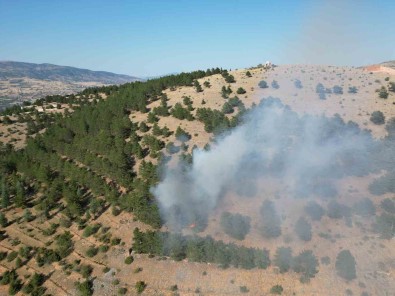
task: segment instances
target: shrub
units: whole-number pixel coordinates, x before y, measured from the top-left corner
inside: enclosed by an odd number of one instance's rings
[[[389,198],[385,198],[380,204],[383,210],[389,213],[395,214],[395,202]]]
[[[381,125],[385,123],[385,118],[384,114],[380,111],[375,111],[371,113],[370,121],[377,125]]]
[[[7,257],[7,261],[10,262],[11,262],[18,256],[18,252],[14,251],[13,251],[9,253]]]
[[[378,217],[376,219],[375,230],[379,233],[381,234],[381,238],[386,239],[392,239],[395,235],[395,226],[394,228],[395,222],[395,215],[392,215],[387,213],[383,213]]]
[[[348,89],[348,93],[352,94],[356,94],[357,92],[357,88],[354,86],[350,86]]]
[[[179,102],[175,104],[170,113],[174,117],[181,120],[187,119],[188,121],[192,121],[194,118],[188,109],[184,108],[181,103],[179,103]]]
[[[263,80],[259,82],[258,86],[261,88],[268,88],[268,85],[266,81]]]
[[[182,142],[186,142],[190,140],[191,139],[191,135],[179,126],[178,126],[176,131],[175,134],[176,139]]]
[[[336,94],[343,94],[343,88],[337,85],[336,84],[333,88],[333,93]]]
[[[298,79],[297,78],[294,82],[295,87],[299,89],[303,88],[301,81]]]
[[[247,77],[252,77],[252,75],[250,71],[247,71],[246,74]]]
[[[138,294],[141,294],[145,289],[147,285],[144,281],[138,281],[135,285],[136,290]]]
[[[246,92],[244,88],[240,87],[239,87],[236,92],[238,94],[245,94]]]
[[[274,260],[274,264],[279,268],[279,272],[281,273],[285,273],[286,272],[290,269],[292,262],[293,257],[292,256],[292,249],[288,247],[280,247],[278,248],[277,248]]]
[[[325,93],[325,88],[323,84],[322,83],[318,83],[316,86],[316,93],[320,94]]]
[[[244,240],[245,236],[249,233],[250,229],[250,219],[249,217],[238,214],[233,214],[228,212],[224,212],[221,216],[220,224],[225,233],[234,238],[240,240]]]
[[[5,215],[5,214],[1,212],[0,215],[0,226],[3,227],[7,227],[8,225],[8,220]]]
[[[276,89],[280,89],[278,88],[280,87],[277,81],[275,80],[273,80],[271,84],[272,88]]]
[[[145,121],[141,122],[139,126],[139,130],[142,132],[146,132],[150,129],[149,128],[145,122],[143,122]]]
[[[327,212],[328,217],[329,217],[333,219],[338,219],[349,216],[350,214],[350,209],[346,206],[341,204],[336,201],[332,201],[328,203]]]
[[[295,225],[295,231],[299,238],[305,241],[310,241],[312,237],[311,226],[311,224],[302,217],[300,218],[299,218]]]
[[[96,256],[98,252],[98,248],[94,247],[95,246],[90,246],[86,252],[86,256],[91,257],[92,257]]]
[[[197,93],[198,91],[198,93],[203,91],[203,89],[199,82],[196,80],[194,82],[194,86],[196,90]]]
[[[354,204],[354,210],[357,215],[364,216],[370,216],[375,215],[376,210],[374,205],[372,201],[368,198],[364,198],[364,199]]]
[[[227,102],[225,102],[222,108],[222,112],[225,114],[230,114],[234,112],[234,110],[232,106],[232,105]]]
[[[239,289],[241,293],[248,293],[249,291],[250,290],[246,287],[248,286],[240,286]]]
[[[388,92],[384,86],[382,88],[381,86],[381,90],[380,88],[378,92],[379,94],[379,98],[386,99],[387,99],[389,94],[388,93]]]
[[[232,83],[236,82],[235,79],[233,75],[229,75],[225,76],[225,81],[228,83]]]
[[[262,219],[262,232],[263,236],[269,238],[273,238],[277,237],[281,235],[281,220],[277,213],[273,203],[274,202],[266,200],[262,205],[260,211]]]
[[[313,278],[318,271],[317,269],[318,265],[318,261],[311,250],[301,252],[298,256],[295,257],[293,261],[292,268],[295,272],[300,273],[302,274],[301,279],[300,277],[301,282],[308,282],[310,278]]]
[[[81,275],[85,278],[88,278],[91,274],[93,270],[93,267],[90,265],[82,265],[80,269],[80,271]]]
[[[127,291],[127,288],[123,287],[122,287],[118,289],[118,294],[121,295],[126,295]]]
[[[89,296],[93,295],[93,283],[89,280],[87,280],[81,283],[77,282],[76,281],[75,285],[78,291],[81,296]]]
[[[134,261],[134,258],[132,256],[128,256],[125,260],[124,263],[129,265],[130,264]]]
[[[310,201],[305,207],[305,211],[308,216],[314,221],[320,221],[322,217],[325,213],[324,209],[316,202],[314,201]]]
[[[270,291],[271,294],[280,295],[281,295],[283,291],[283,287],[280,285],[276,285],[272,287]]]
[[[352,280],[356,278],[356,263],[354,258],[349,250],[342,250],[337,256],[335,265],[337,272],[338,275],[343,278],[347,280]]]
[[[176,285],[172,285],[170,288],[170,290],[174,292],[178,290],[178,286]]]
[[[83,237],[88,237],[96,233],[100,229],[101,225],[100,224],[97,224],[93,225],[89,225],[84,229],[83,233]]]

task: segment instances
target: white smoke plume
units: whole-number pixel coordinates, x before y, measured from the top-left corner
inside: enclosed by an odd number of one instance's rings
[[[279,178],[290,188],[290,193],[296,197],[320,196],[322,198],[331,198],[337,194],[334,181],[347,175],[363,175],[369,173],[372,167],[370,154],[375,143],[368,132],[360,130],[356,124],[346,123],[338,116],[330,118],[322,116],[300,116],[276,99],[268,98],[262,100],[258,106],[247,112],[241,125],[219,138],[209,151],[195,149],[193,155],[193,163],[188,167],[181,165],[175,168],[168,168],[161,183],[152,190],[159,203],[162,216],[169,226],[179,229],[193,223],[199,225],[198,230],[204,229],[209,214],[217,205],[220,198],[230,191],[240,196],[257,196],[256,184],[264,175]]]

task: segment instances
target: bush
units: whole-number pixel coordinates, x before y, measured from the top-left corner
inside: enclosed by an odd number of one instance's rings
[[[249,291],[250,290],[246,287],[248,286],[240,286],[239,288],[241,293],[248,293]]]
[[[90,246],[86,252],[86,256],[91,257],[89,258],[96,256],[98,252],[98,248],[97,248],[93,246],[91,246],[91,248]]]
[[[385,123],[385,118],[384,114],[380,111],[375,111],[371,113],[370,121],[377,125],[381,125]]]
[[[354,204],[354,210],[357,215],[362,216],[370,216],[375,215],[376,210],[374,205],[372,201],[368,198],[364,198],[364,199]]]
[[[93,225],[89,225],[84,229],[83,233],[83,237],[88,237],[96,233],[100,229],[101,225],[100,224],[97,224]]]
[[[138,281],[135,285],[136,290],[138,294],[141,294],[145,289],[147,285],[144,281]]]
[[[186,142],[190,140],[191,139],[191,135],[179,126],[178,126],[176,131],[175,134],[176,139],[182,142]]]
[[[5,215],[5,214],[1,212],[0,215],[0,226],[3,227],[7,227],[8,225],[8,220]]]
[[[327,210],[327,215],[332,219],[338,219],[349,216],[350,214],[350,209],[346,206],[341,204],[336,201],[332,201],[328,203]]]
[[[349,86],[348,93],[352,94],[356,94],[357,92],[357,88],[355,86],[351,86],[350,88]]]
[[[88,278],[91,274],[93,270],[93,267],[90,265],[82,265],[80,269],[80,271],[81,275],[85,278]]]
[[[250,229],[250,219],[249,217],[238,214],[233,214],[228,212],[224,212],[221,216],[221,220],[220,223],[222,228],[226,234],[236,239],[240,240],[244,240],[245,236],[249,233]]]
[[[296,79],[294,82],[295,87],[299,89],[303,88],[302,84],[300,80]]]
[[[225,81],[228,83],[232,83],[236,82],[235,79],[233,75],[229,75],[225,76]]]
[[[295,257],[293,261],[292,268],[295,272],[299,273],[303,273],[300,279],[301,282],[308,282],[310,278],[313,278],[318,272],[317,268],[318,266],[318,261],[311,250],[301,252],[298,256]]]
[[[299,238],[305,241],[310,241],[312,237],[312,235],[311,228],[312,230],[311,224],[302,217],[303,218],[299,218],[295,225],[295,231]]]
[[[268,85],[266,81],[263,80],[259,82],[258,86],[261,88],[268,88]]]
[[[322,217],[325,213],[324,209],[316,202],[314,201],[310,201],[305,207],[305,211],[308,216],[314,221],[320,221]]]
[[[343,88],[337,85],[336,84],[333,88],[333,93],[336,94],[343,94]]]
[[[132,256],[128,256],[125,260],[124,263],[129,265],[130,264],[134,261],[134,258]]]
[[[376,220],[375,229],[377,232],[381,234],[381,238],[386,239],[392,239],[395,235],[395,226],[394,228],[395,222],[395,215],[393,215],[386,213],[382,213]]]
[[[382,88],[381,86],[381,90],[380,88],[378,92],[379,94],[379,98],[386,99],[387,99],[389,94],[388,93],[388,92],[384,86]]]
[[[222,108],[222,112],[225,114],[230,114],[234,112],[234,110],[232,106],[233,105],[231,105],[227,102],[225,102]]]
[[[9,253],[7,257],[7,261],[10,262],[11,262],[18,256],[18,252],[14,251],[13,251]]]
[[[93,295],[93,284],[90,280],[86,280],[86,281],[82,283],[76,282],[75,285],[79,293],[79,295],[84,296],[89,296]]]
[[[240,87],[239,87],[236,92],[238,94],[245,94],[246,92],[244,88]]]
[[[283,273],[287,272],[290,268],[292,264],[292,258],[293,260],[292,253],[292,249],[288,247],[280,247],[278,248],[277,248],[274,260],[274,264],[279,268],[279,273]]]
[[[247,77],[252,77],[252,75],[250,71],[247,71],[246,74]]]
[[[273,238],[277,237],[281,235],[281,220],[277,213],[273,203],[274,202],[266,200],[262,205],[260,211],[262,219],[262,232],[263,236],[269,238]]]
[[[389,213],[395,214],[395,202],[389,198],[385,198],[381,203],[381,206],[383,210]]]
[[[280,87],[277,81],[275,80],[273,80],[271,84],[272,88],[276,89],[280,89],[278,88]]]
[[[280,295],[281,295],[283,291],[283,287],[280,285],[276,285],[272,287],[270,291],[271,294]]]
[[[352,255],[349,250],[342,250],[337,256],[335,265],[337,272],[338,275],[343,278],[347,280],[352,280],[356,278],[356,267],[355,269],[356,263],[354,258]]]

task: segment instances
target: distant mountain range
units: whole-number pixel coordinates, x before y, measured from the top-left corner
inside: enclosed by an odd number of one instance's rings
[[[139,78],[131,76],[111,73],[112,72],[98,71],[94,71],[72,67],[55,65],[46,63],[42,64],[8,61],[0,61],[0,79],[25,78],[54,81],[71,82],[96,82],[106,84],[119,84],[137,80],[141,80]]]
[[[53,95],[57,94],[62,95],[79,92],[88,87],[117,84],[121,84],[129,82],[142,80],[143,79],[131,76],[102,71],[94,71],[72,67],[55,65],[46,63],[40,64],[10,61],[0,61],[0,106],[7,106],[14,103],[19,103],[26,100],[32,100],[43,97],[47,95]]]

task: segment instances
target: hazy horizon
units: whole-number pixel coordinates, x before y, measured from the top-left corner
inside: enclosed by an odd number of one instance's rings
[[[0,36],[3,42],[0,52],[0,60],[55,64],[141,77],[157,76],[170,73],[217,67],[232,69],[252,66],[269,60],[278,64],[323,64],[357,66],[382,62],[395,59],[395,37],[387,32],[395,23],[391,15],[395,8],[395,3],[391,1],[370,2],[366,1],[298,1],[277,1],[271,4],[253,0],[240,2],[234,1],[201,1],[197,4],[186,1],[118,1],[114,3],[109,1],[70,1],[66,3],[49,1],[32,2],[27,0],[11,1],[0,0]]]

